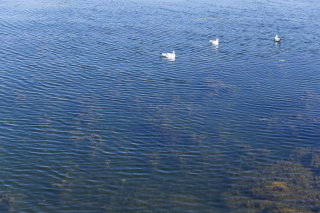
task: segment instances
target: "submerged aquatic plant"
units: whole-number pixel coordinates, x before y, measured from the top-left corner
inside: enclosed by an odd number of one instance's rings
[[[315,168],[319,168],[320,164],[320,156],[318,151],[301,149],[293,155],[287,160],[281,160],[269,163],[266,167],[266,163],[262,164],[256,163],[252,168],[257,167],[254,169],[246,170],[232,178],[232,189],[225,193],[223,193],[223,200],[226,202],[227,206],[235,212],[309,212],[320,211],[320,178],[319,173],[315,173]],[[305,166],[299,161],[304,157]]]
[[[24,96],[24,92],[20,90],[11,90],[11,92],[13,92],[16,97],[15,96],[16,105],[20,105],[24,104],[27,97],[26,96],[25,94]]]
[[[17,212],[18,209],[14,208],[18,206],[17,203],[18,205],[17,201],[21,200],[21,196],[20,196],[16,194],[12,193],[10,189],[6,189],[4,186],[4,190],[6,191],[1,192],[0,190],[0,202],[2,202],[6,208],[7,208],[8,212]],[[3,212],[3,210],[1,207],[1,212]]]
[[[12,207],[15,200],[15,196],[14,198],[13,196],[9,194],[6,194],[1,197],[1,202],[3,202],[6,206],[11,207]]]
[[[229,92],[234,91],[238,88],[236,86],[228,84],[226,84],[220,81],[215,79],[207,78],[208,79],[204,79],[204,82],[208,88],[211,88],[215,91],[212,91],[212,95],[213,94],[219,95],[219,92]]]
[[[75,116],[73,121],[74,123],[78,127],[88,127],[88,126],[93,124],[99,116],[99,113],[97,112],[101,111],[101,109],[96,102],[95,97],[91,97],[93,98],[88,99],[90,98],[79,100],[78,99],[77,108],[77,115]]]
[[[306,105],[317,104],[319,104],[320,102],[320,96],[319,94],[314,92],[315,91],[308,90],[304,90],[298,99],[299,99],[300,102]]]
[[[85,143],[84,147],[89,147],[89,148],[91,151],[90,157],[94,157],[97,151],[101,145],[102,144],[102,140],[101,136],[92,134],[88,136],[77,137],[75,134],[74,139],[74,140],[79,147],[80,147],[79,144],[81,143]],[[87,144],[87,140],[89,141]]]

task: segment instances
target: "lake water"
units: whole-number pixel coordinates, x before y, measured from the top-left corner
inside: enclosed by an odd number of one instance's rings
[[[0,150],[1,212],[234,212],[320,212],[320,57],[320,6],[319,1],[274,0],[227,0],[223,1],[195,0],[132,0],[90,0],[0,0]],[[171,61],[161,57],[161,53],[176,51],[176,61]],[[209,40],[220,38],[219,47],[211,45]],[[281,38],[281,43],[274,43],[275,33]]]

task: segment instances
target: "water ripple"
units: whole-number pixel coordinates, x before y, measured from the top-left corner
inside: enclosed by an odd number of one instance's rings
[[[320,100],[319,75],[318,2],[252,1],[240,1],[230,0],[219,3],[205,0],[197,1],[114,1],[108,2],[51,0],[37,1],[3,1],[0,18],[0,101],[2,105],[0,125],[0,150],[3,160],[1,167],[2,195],[0,206],[1,212],[58,212],[111,212],[154,211],[197,212],[256,211],[318,211],[319,201],[318,183],[319,167],[318,133],[320,118],[318,106]],[[161,52],[176,51],[176,61],[169,61],[161,57]],[[208,40],[220,38],[219,46],[212,46]],[[282,38],[282,43],[273,43],[275,33]]]

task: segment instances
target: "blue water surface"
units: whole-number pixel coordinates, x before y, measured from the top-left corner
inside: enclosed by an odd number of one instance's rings
[[[133,0],[129,1],[115,0],[0,0],[0,154],[1,158],[0,171],[0,212],[249,212],[320,212],[320,149],[319,145],[320,111],[320,42],[320,5],[318,1],[277,0],[227,0],[223,1],[197,0]],[[175,61],[166,60],[160,53],[176,51]],[[210,45],[209,40],[220,38],[219,46]],[[273,42],[276,33],[282,39],[280,43]]]

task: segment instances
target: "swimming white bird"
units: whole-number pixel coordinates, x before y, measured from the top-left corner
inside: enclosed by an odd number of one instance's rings
[[[208,40],[214,45],[218,45],[219,43],[219,39],[218,38],[215,40]]]
[[[282,39],[278,38],[278,36],[277,34],[275,37],[275,42],[278,42]]]
[[[171,52],[173,53],[162,53],[162,57],[163,56],[169,59],[175,59],[175,51]]]

